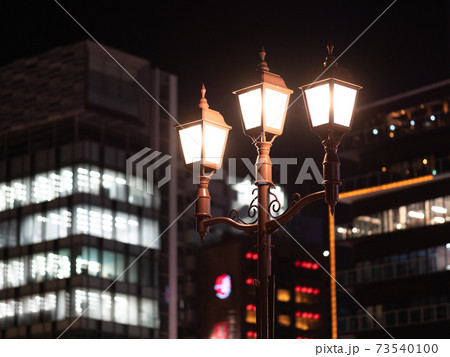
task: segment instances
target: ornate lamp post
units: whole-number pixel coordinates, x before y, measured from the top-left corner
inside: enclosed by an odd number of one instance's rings
[[[257,237],[258,258],[257,277],[254,282],[257,294],[257,338],[274,338],[274,302],[275,280],[271,273],[271,234],[289,220],[306,205],[322,198],[333,208],[338,201],[339,171],[339,161],[337,155],[337,148],[343,133],[350,131],[357,91],[361,88],[334,77],[301,87],[305,95],[311,129],[321,137],[326,151],[323,167],[325,190],[302,197],[296,193],[285,212],[274,218],[271,212],[279,199],[269,190],[276,187],[272,181],[272,167],[269,152],[275,138],[282,134],[291,90],[287,88],[284,81],[280,76],[270,72],[265,59],[264,47],[261,52],[255,83],[234,92],[237,96],[244,134],[252,138],[258,153],[255,169],[257,195],[249,205],[257,209],[257,217],[255,221],[248,223],[241,219],[236,210],[232,210],[229,217],[212,217],[210,211],[210,198],[208,187],[211,176],[221,165],[222,156],[212,164],[207,152],[202,151],[203,144],[211,139],[205,130],[194,129],[199,121],[176,127],[179,131],[186,165],[192,164],[195,150],[196,161],[200,161],[201,168],[200,181],[198,185],[196,211],[197,231],[202,239],[207,235],[209,227],[223,223]],[[209,118],[206,110],[211,111],[207,106],[203,87],[201,104],[202,112],[202,121],[207,123]],[[217,152],[223,153],[227,134],[222,134],[223,140],[214,140]],[[212,111],[221,117],[215,123],[222,130],[227,131],[231,128],[226,125],[219,113]],[[325,67],[331,63],[331,52],[329,52]],[[192,130],[193,134],[190,138],[186,138],[186,130]],[[333,65],[329,70],[336,70]],[[257,206],[253,203],[257,200]]]

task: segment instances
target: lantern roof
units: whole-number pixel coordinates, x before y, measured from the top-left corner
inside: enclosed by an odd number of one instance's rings
[[[281,76],[277,74],[270,72],[270,70],[265,59],[266,52],[263,46],[259,53],[260,57],[260,62],[257,67],[255,74],[250,76],[243,84],[243,88],[235,91],[234,90],[233,94],[237,94],[239,92],[258,86],[262,84],[266,84],[286,90],[292,93],[292,91],[286,86],[285,82]]]
[[[334,46],[331,41],[327,45],[327,54],[324,61],[323,66],[314,71],[313,72],[311,77],[309,80],[309,84],[301,86],[300,88],[304,88],[316,83],[333,79],[351,84],[354,86],[354,78],[351,72],[347,69],[339,66],[334,55],[333,54]]]
[[[217,111],[210,109],[206,97],[205,98],[206,90],[204,83],[202,86],[201,93],[202,96],[198,105],[201,110],[201,116],[198,120],[198,112],[197,110],[189,116],[194,119],[185,123],[181,124],[175,126],[176,129],[182,129],[186,126],[189,126],[201,123],[202,122],[206,122],[220,126],[229,129],[233,128],[226,123],[222,115]]]

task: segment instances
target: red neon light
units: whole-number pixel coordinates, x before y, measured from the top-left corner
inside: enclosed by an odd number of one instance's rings
[[[295,286],[295,292],[299,292],[311,294],[318,295],[320,291],[318,288],[309,287]]]
[[[252,278],[247,278],[246,280],[246,284],[249,285],[253,285],[254,281],[254,279]]]
[[[253,332],[251,331],[247,331],[247,337],[250,338],[253,336]]]
[[[256,305],[250,304],[249,303],[246,307],[246,310],[251,311],[256,311]]]
[[[319,267],[320,266],[316,263],[305,261],[296,260],[294,263],[294,266],[297,267],[301,267],[301,268],[317,270]]]
[[[310,312],[302,312],[298,311],[296,312],[295,313],[295,317],[299,317],[307,319],[311,319],[318,320],[320,318],[320,314],[316,313],[315,314]]]
[[[258,258],[258,254],[254,253],[252,256],[253,261],[254,260],[257,260]]]
[[[252,252],[247,252],[245,256],[247,260],[248,259],[251,259],[253,254]]]

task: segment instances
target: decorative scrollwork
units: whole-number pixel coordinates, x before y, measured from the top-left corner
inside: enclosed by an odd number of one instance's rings
[[[271,188],[273,188],[276,186],[271,186],[269,189],[269,193],[270,197],[273,197],[273,199],[270,199],[269,206],[269,213],[273,218],[274,216],[275,215],[270,212],[277,213],[279,212],[281,208],[281,204],[277,196],[271,190]]]
[[[231,209],[229,217],[232,219],[236,219],[243,224],[255,224],[257,221],[257,213],[258,209],[257,200],[257,196],[252,200],[248,209],[248,217],[251,218],[256,218],[251,222],[247,222],[243,220],[240,216],[238,211],[235,209]],[[252,195],[254,195],[257,190],[257,188],[256,188],[252,191]]]
[[[291,197],[288,208],[292,207],[297,201],[301,200],[301,195],[298,193],[294,193]]]
[[[240,216],[237,210],[235,209],[231,209],[229,217],[232,219],[236,219],[243,224],[252,224],[256,223],[256,220],[255,220],[251,222],[245,222]]]
[[[248,216],[251,218],[253,218],[257,216],[258,208],[258,204],[257,199],[258,201],[258,195],[256,195],[252,200],[248,209]],[[253,196],[258,190],[258,188],[254,188],[256,189],[253,189],[252,194]],[[256,221],[258,219],[255,219],[255,223]]]

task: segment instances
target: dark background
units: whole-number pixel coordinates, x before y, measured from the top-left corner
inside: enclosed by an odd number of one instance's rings
[[[265,45],[269,67],[274,72],[283,76],[289,88],[294,89],[293,99],[299,95],[298,86],[307,83],[312,73],[320,66],[326,53],[325,45],[330,39],[334,42],[336,56],[344,51],[393,1],[313,1],[277,2],[149,1],[77,1],[61,0],[60,2],[99,42],[148,59],[154,65],[179,76],[179,121],[183,123],[183,114],[197,107],[201,84],[205,83],[210,106],[223,114],[227,123],[233,126],[226,152],[227,157],[256,156],[250,140],[243,135],[237,111],[237,104],[231,92],[240,88],[244,79],[255,70],[261,45]],[[359,105],[449,77],[449,2],[444,0],[422,1],[398,0],[339,60],[340,65],[351,70],[358,84],[363,85]],[[41,1],[9,1],[2,4],[0,14],[0,31],[2,39],[0,66],[21,58],[33,56],[52,48],[77,42],[89,37],[53,0]],[[308,130],[302,101],[300,99],[288,112],[284,135],[276,140],[272,152],[273,156],[297,157],[302,161],[304,157],[317,156],[321,160],[322,152],[320,143]]]

